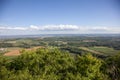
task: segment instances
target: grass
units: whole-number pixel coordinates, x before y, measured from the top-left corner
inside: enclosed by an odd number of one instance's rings
[[[113,55],[119,53],[120,53],[120,50],[116,50],[112,48],[106,47],[101,47],[103,46],[99,47],[95,46],[97,47],[89,47],[89,49],[102,53],[106,55]]]

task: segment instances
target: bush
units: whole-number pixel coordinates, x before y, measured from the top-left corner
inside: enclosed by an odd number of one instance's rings
[[[77,55],[75,58],[75,56],[71,56],[70,53],[61,51],[58,49],[39,49],[35,51],[21,51],[23,52],[22,55],[19,56],[9,61],[4,59],[2,56],[0,59],[0,68],[1,68],[0,72],[0,76],[1,80],[105,80],[105,78],[108,79],[105,74],[103,74],[100,70],[101,66],[103,63],[103,61],[94,57],[93,56],[89,54],[81,56]]]

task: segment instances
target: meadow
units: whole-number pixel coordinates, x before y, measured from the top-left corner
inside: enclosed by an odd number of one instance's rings
[[[96,46],[94,47],[87,47],[90,49],[101,53],[107,55],[112,55],[110,56],[115,55],[119,53],[120,53],[120,50],[116,50],[112,48],[101,46]]]

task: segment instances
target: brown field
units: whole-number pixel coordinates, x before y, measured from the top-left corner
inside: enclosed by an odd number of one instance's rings
[[[21,54],[20,51],[22,49],[18,48],[20,49],[15,48],[17,49],[12,49],[8,51],[10,52],[5,53],[4,56],[17,56]],[[30,49],[24,49],[27,51],[31,51],[35,50],[39,48],[45,48],[41,46],[37,46],[39,47],[28,48]]]
[[[7,56],[16,56],[20,55],[20,51],[18,50],[15,50],[8,52],[3,55]]]

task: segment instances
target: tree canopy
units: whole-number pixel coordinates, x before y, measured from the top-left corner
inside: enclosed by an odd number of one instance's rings
[[[51,49],[38,49],[35,51],[21,51],[22,54],[20,56],[13,58],[8,58],[1,56],[0,57],[0,79],[3,80],[111,80],[111,79],[108,73],[103,71],[108,65],[108,63],[104,64],[106,63],[102,60],[92,56],[91,54],[87,54],[80,56],[81,55],[76,55],[74,56],[67,52],[59,50],[60,49],[53,48]],[[120,59],[120,57],[115,59],[116,62],[116,59]],[[119,67],[120,65],[116,65]],[[119,69],[120,71],[120,68]]]

